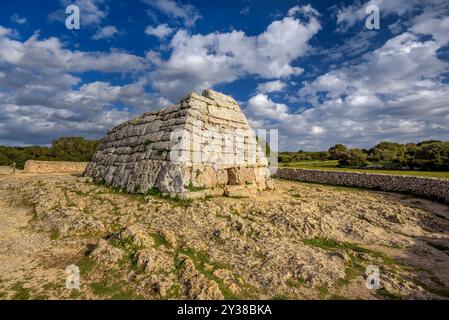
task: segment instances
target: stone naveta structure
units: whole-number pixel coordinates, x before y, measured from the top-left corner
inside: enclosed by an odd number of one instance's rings
[[[84,175],[93,177],[95,181],[111,186],[125,189],[131,193],[145,193],[156,190],[164,194],[185,195],[205,190],[225,191],[234,186],[240,186],[240,189],[253,189],[261,190],[275,188],[268,169],[268,161],[238,104],[233,98],[211,90],[206,90],[200,95],[193,93],[185,97],[177,104],[162,110],[146,113],[109,130],[85,171]]]

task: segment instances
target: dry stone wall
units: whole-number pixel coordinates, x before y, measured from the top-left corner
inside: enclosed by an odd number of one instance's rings
[[[315,170],[303,169],[283,168],[279,168],[276,173],[275,177],[283,179],[343,186],[359,187],[385,191],[410,194],[449,204],[449,180],[433,178],[409,176],[350,172]]]
[[[108,131],[99,148],[85,171],[85,176],[91,176],[96,180],[115,187],[125,188],[129,192],[145,193],[154,188],[166,193],[182,193],[203,188],[211,189],[231,184],[252,185],[260,189],[273,187],[267,166],[268,162],[256,139],[255,135],[236,101],[232,98],[211,90],[206,90],[201,95],[193,93],[184,98],[177,104],[162,110],[146,113],[139,116]]]
[[[75,162],[53,161],[40,161],[30,160],[26,162],[24,168],[24,173],[40,174],[51,173],[83,173],[85,170],[88,164],[87,162]]]

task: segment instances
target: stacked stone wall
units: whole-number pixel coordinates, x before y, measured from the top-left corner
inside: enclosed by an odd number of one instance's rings
[[[83,173],[85,170],[88,164],[87,162],[75,162],[53,161],[40,161],[30,160],[26,162],[24,168],[24,173],[36,174],[55,173]]]
[[[334,185],[366,188],[384,191],[403,193],[410,194],[449,204],[449,179],[443,179],[411,176],[352,172],[301,169],[287,168],[279,168],[276,173],[275,177],[283,179]]]

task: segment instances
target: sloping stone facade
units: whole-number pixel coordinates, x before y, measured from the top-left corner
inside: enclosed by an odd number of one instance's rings
[[[108,131],[99,148],[94,155],[85,172],[85,176],[92,176],[94,180],[112,186],[126,189],[128,192],[145,193],[152,189],[156,189],[163,193],[180,194],[195,190],[221,188],[231,185],[252,186],[260,190],[274,187],[268,168],[268,162],[237,102],[232,98],[211,90],[206,90],[200,95],[193,93],[184,98],[176,105],[157,111],[143,114]]]

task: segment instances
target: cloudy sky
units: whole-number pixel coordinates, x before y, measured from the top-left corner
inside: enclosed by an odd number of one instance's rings
[[[107,129],[142,112],[157,109],[175,102],[190,92],[211,88],[236,97],[254,128],[279,128],[281,150],[324,150],[337,143],[344,143],[352,147],[369,147],[380,141],[415,142],[427,139],[449,140],[449,2],[445,0],[295,1],[261,0],[224,1],[198,0],[41,0],[2,0],[0,14],[0,145],[46,145],[59,136],[81,136],[100,139]],[[81,11],[81,30],[68,30],[65,25],[66,7],[71,4],[77,4]],[[380,30],[367,30],[365,7],[371,4],[378,5],[381,15]]]

